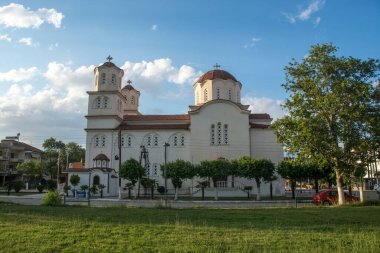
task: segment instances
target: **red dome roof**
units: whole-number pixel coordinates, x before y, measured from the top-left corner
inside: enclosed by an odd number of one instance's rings
[[[129,84],[125,86],[124,85],[123,89],[132,90],[137,90],[131,85]]]
[[[198,80],[197,83],[200,83],[204,81],[205,80],[221,79],[228,80],[232,80],[236,82],[237,82],[236,78],[233,75],[226,71],[222,70],[211,70],[201,76]]]
[[[92,160],[104,160],[109,161],[110,159],[104,154],[99,154]]]

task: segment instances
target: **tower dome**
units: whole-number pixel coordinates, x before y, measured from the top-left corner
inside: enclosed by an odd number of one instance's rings
[[[125,115],[137,115],[141,114],[138,111],[139,103],[140,91],[137,90],[131,85],[132,81],[128,80],[127,83],[127,85],[122,88],[121,91],[121,92],[125,99],[124,112]]]
[[[240,103],[240,96],[242,85],[233,75],[228,72],[224,70],[218,69],[221,66],[217,64],[213,66],[215,69],[207,72],[198,78],[197,82],[193,85],[195,96],[195,104],[200,105],[205,103],[211,100],[219,99],[223,99],[232,101],[236,103]]]
[[[111,60],[114,59],[110,56],[108,56],[107,59],[108,61],[97,67],[96,66],[94,70],[95,78],[95,91],[116,91],[121,89],[121,81],[124,74],[124,71],[120,68],[115,65]]]

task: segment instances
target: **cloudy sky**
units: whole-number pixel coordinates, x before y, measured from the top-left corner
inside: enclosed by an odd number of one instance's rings
[[[72,141],[85,144],[85,118],[87,107],[87,91],[93,89],[93,68],[103,62],[109,54],[114,58],[113,62],[125,70],[124,84],[129,78],[141,92],[140,111],[144,114],[178,114],[187,112],[187,106],[193,104],[192,84],[196,78],[217,63],[236,77],[243,84],[242,101],[251,105],[252,112],[269,112],[275,119],[283,115],[280,105],[287,95],[280,86],[284,81],[284,67],[292,58],[301,59],[306,56],[312,44],[330,42],[339,47],[339,54],[363,58],[380,58],[380,0],[343,0],[279,1],[211,0],[179,1],[175,0],[159,1],[76,1],[72,0],[58,1],[3,1],[0,5],[0,139],[21,132],[21,140],[39,147],[44,140],[52,136],[65,142]]]

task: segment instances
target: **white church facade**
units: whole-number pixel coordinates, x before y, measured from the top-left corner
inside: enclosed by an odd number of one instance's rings
[[[235,159],[245,155],[254,158],[267,158],[276,164],[283,160],[283,150],[270,126],[272,120],[269,114],[253,113],[248,110],[249,106],[241,104],[241,95],[242,84],[232,75],[226,71],[218,69],[211,70],[199,77],[193,86],[195,100],[193,105],[189,106],[188,114],[168,115],[142,115],[139,110],[140,106],[139,102],[140,92],[134,88],[129,80],[127,85],[122,88],[123,70],[116,66],[110,59],[94,69],[94,90],[87,92],[89,96],[86,133],[86,151],[85,168],[77,170],[73,169],[68,171],[69,175],[78,174],[81,178],[81,184],[105,184],[104,195],[113,196],[118,195],[119,177],[118,179],[119,159],[123,161],[133,158],[139,161],[142,147],[148,152],[149,160],[146,176],[157,181],[159,185],[164,186],[164,179],[161,174],[160,165],[164,163],[165,143],[169,144],[166,148],[166,154],[167,162],[182,159],[198,165],[202,160],[211,160],[220,158],[229,159]],[[243,186],[253,186],[253,195],[257,190],[254,182],[241,178],[228,177],[227,181],[217,186],[225,188],[227,196],[247,196],[242,190]],[[189,195],[198,193],[195,189],[198,179],[184,181],[180,192]],[[276,181],[272,182],[272,191],[274,196],[281,196],[285,194],[284,181],[280,176]],[[261,189],[262,196],[268,196],[270,191],[269,184],[263,183]],[[119,157],[119,131],[121,135],[121,157]],[[168,189],[171,193],[172,185],[168,178]],[[127,180],[122,180],[121,185],[125,186]]]

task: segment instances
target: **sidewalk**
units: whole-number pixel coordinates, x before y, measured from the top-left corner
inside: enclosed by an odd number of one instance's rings
[[[240,201],[242,200],[235,201],[231,200],[227,201],[209,201],[211,200],[203,201],[199,200],[193,201],[180,201],[168,200],[167,207],[174,208],[245,208],[268,207],[291,207],[310,206],[312,205],[311,201],[301,201],[297,203],[293,200],[265,201]],[[124,199],[120,200],[116,198],[94,198],[90,199],[90,206],[104,207],[113,206],[138,207],[149,208],[165,207],[165,203],[164,199],[150,200],[136,200]],[[25,205],[41,205],[44,193],[40,194],[36,194],[23,196],[0,196],[0,202],[8,202]],[[74,198],[70,197],[65,199],[68,205],[79,205],[77,204],[87,205],[87,198]]]

